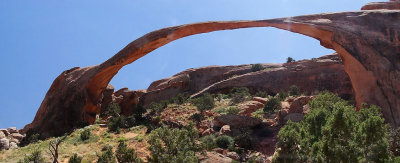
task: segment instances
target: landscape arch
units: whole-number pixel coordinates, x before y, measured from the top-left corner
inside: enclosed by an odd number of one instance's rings
[[[170,27],[151,32],[133,41],[111,58],[99,65],[81,68],[77,67],[64,72],[56,78],[46,95],[32,123],[25,126],[24,131],[32,129],[42,133],[42,137],[61,135],[77,126],[82,122],[93,123],[100,110],[100,104],[103,97],[103,92],[111,80],[123,66],[131,63],[165,44],[186,36],[222,30],[257,27],[273,27],[305,35],[319,40],[322,46],[337,51],[343,61],[345,69],[351,80],[355,92],[358,109],[363,102],[380,106],[386,121],[395,126],[399,126],[400,111],[400,71],[400,42],[399,36],[400,25],[400,10],[372,10],[366,11],[348,12],[310,15],[276,19],[244,21],[221,21],[197,23]]]

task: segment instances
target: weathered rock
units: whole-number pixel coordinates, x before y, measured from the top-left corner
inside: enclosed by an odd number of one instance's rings
[[[365,5],[360,9],[363,10],[373,10],[382,9],[399,10],[400,8],[400,1],[394,0],[389,1],[391,2],[372,2]]]
[[[288,122],[286,121],[291,120],[293,122],[299,122],[303,119],[304,115],[300,113],[291,113],[287,115],[284,117],[284,122]]]
[[[4,136],[8,136],[10,133],[6,130],[8,129],[0,129],[0,132],[2,132],[6,135]]]
[[[239,156],[236,152],[228,152],[226,156],[234,160],[239,161],[240,157]]]
[[[250,116],[252,115],[250,114],[258,110],[259,109],[264,107],[264,104],[260,102],[256,101],[247,101],[238,105],[238,107],[242,110],[239,113],[239,115]]]
[[[199,157],[200,163],[231,163],[232,161],[232,159],[223,155],[219,153],[211,152],[206,152],[206,156],[202,156],[202,155]]]
[[[21,142],[17,139],[13,138],[9,139],[10,144],[12,142],[18,144]]]
[[[221,127],[225,125],[229,125],[232,128],[251,128],[261,124],[262,122],[261,120],[256,118],[244,116],[228,114],[229,115],[223,115],[215,117],[213,122],[215,127]]]
[[[201,135],[202,135],[202,137],[210,135],[216,132],[212,129],[214,128],[208,128],[210,129],[205,129],[207,130],[203,131]]]
[[[257,97],[253,97],[252,100],[255,101],[262,102],[260,103],[265,104],[268,100],[268,98]]]
[[[2,132],[0,132],[0,139],[6,138],[6,135]]]
[[[7,128],[7,131],[12,134],[13,133],[18,133],[18,131],[16,127],[11,127]]]
[[[127,116],[131,115],[133,110],[133,106],[139,104],[139,97],[136,91],[129,90],[128,88],[123,88],[114,93],[114,95],[118,97],[122,96],[123,97],[121,101],[118,103],[121,109],[121,114]]]
[[[103,96],[101,104],[100,114],[102,115],[106,110],[109,105],[113,100],[114,87],[110,84],[109,84],[103,92]]]
[[[301,97],[297,97],[292,101],[294,102],[291,102],[289,110],[289,113],[303,113],[303,106],[304,106],[310,102],[314,97],[312,96],[299,96]]]
[[[230,126],[229,125],[225,125],[223,126],[222,126],[219,132],[219,135],[225,135],[230,133],[231,131]]]
[[[16,139],[21,140],[22,140],[22,139],[24,136],[18,133],[12,133],[11,136]]]
[[[168,43],[180,38],[192,35],[220,30],[226,30],[255,27],[274,27],[306,35],[319,40],[322,46],[336,50],[343,61],[344,68],[349,76],[356,95],[356,101],[359,108],[363,102],[380,106],[386,121],[395,126],[400,125],[400,70],[400,35],[400,10],[364,10],[351,12],[329,13],[265,20],[241,21],[211,22],[189,24],[166,28],[151,32],[132,42],[110,59],[99,65],[82,68],[78,67],[65,71],[57,77],[48,91],[32,123],[25,126],[24,131],[33,129],[41,133],[41,137],[59,136],[86,122],[92,124],[95,120],[95,115],[99,113],[104,91],[111,80],[123,66],[129,64],[156,49]],[[290,68],[300,79],[304,69]],[[261,71],[254,74],[265,72]]]
[[[0,140],[0,150],[6,149],[5,150],[9,149],[9,140],[5,138],[1,139]]]
[[[13,142],[10,142],[9,149],[13,149],[18,148],[18,147],[17,143]]]

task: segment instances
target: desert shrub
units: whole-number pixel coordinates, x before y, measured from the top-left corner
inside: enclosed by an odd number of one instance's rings
[[[85,128],[83,132],[81,132],[80,137],[82,141],[88,140],[90,138],[91,134],[91,131],[88,127],[86,130]]]
[[[252,139],[249,133],[247,132],[242,132],[242,133],[235,137],[234,140],[235,144],[242,148],[250,150],[251,148],[252,150]]]
[[[264,117],[264,113],[263,108],[261,108],[256,111],[252,113],[252,116],[255,118],[261,119],[261,121]]]
[[[121,128],[123,128],[127,127],[126,120],[125,116],[122,115],[117,117],[112,117],[109,121],[107,125],[109,133],[110,132],[114,132],[119,133]]]
[[[141,105],[137,104],[134,104],[132,107],[132,115],[135,119],[139,119],[138,120],[142,118],[144,113],[146,113],[146,109]]]
[[[40,135],[39,133],[31,129],[29,129],[26,133],[26,135],[21,141],[19,145],[22,146],[22,147],[32,143],[35,143],[39,141]]]
[[[82,157],[81,156],[77,156],[79,155],[75,153],[75,154],[71,156],[68,162],[69,163],[81,163],[82,159]]]
[[[207,150],[211,150],[217,147],[215,140],[215,136],[213,135],[209,135],[202,137],[200,140],[202,144],[202,147]]]
[[[396,128],[398,129],[392,130],[390,140],[390,152],[391,152],[393,156],[400,156],[400,128]]]
[[[295,61],[292,57],[288,57],[286,61],[286,63],[288,63],[295,62]]]
[[[277,148],[280,148],[277,155],[274,158],[274,162],[292,162],[295,160],[301,160],[301,162],[385,162],[390,160],[388,137],[388,130],[389,126],[385,124],[379,108],[375,106],[365,106],[357,112],[354,106],[350,105],[345,101],[341,99],[336,95],[326,92],[319,95],[310,102],[312,104],[309,112],[300,123],[294,123],[289,121],[279,132],[278,137]]]
[[[194,153],[199,150],[199,146],[195,143],[198,139],[198,132],[195,128],[193,124],[191,124],[181,129],[176,128],[172,129],[164,126],[156,129],[151,132],[148,137],[148,143],[150,144],[149,149],[151,153],[149,160],[149,162],[165,163],[170,162],[198,162],[198,158]]]
[[[289,91],[290,92],[288,92],[290,96],[298,96],[299,94],[299,90],[297,86],[293,85],[291,87],[290,85]]]
[[[204,119],[204,115],[202,114],[197,113],[193,114],[190,118],[192,120],[197,123],[199,123]]]
[[[112,147],[113,146],[105,146],[102,148],[102,152],[103,151],[101,155],[98,155],[98,158],[97,163],[116,163],[113,150]]]
[[[278,110],[280,110],[281,106],[281,104],[280,100],[276,97],[271,97],[266,103],[263,110],[264,110],[264,113],[269,113],[269,114],[274,112]]]
[[[117,149],[115,153],[116,153],[116,157],[119,163],[142,163],[143,161],[140,157],[139,158],[136,152],[135,152],[133,148],[128,148],[125,142],[126,141],[119,141],[119,144]]]
[[[232,147],[233,147],[234,143],[234,141],[232,137],[225,135],[223,135],[216,138],[216,145],[221,148],[226,149]]]
[[[111,102],[107,107],[104,112],[104,113],[101,114],[101,116],[118,116],[121,110],[119,105],[117,104],[119,103]]]
[[[286,99],[287,96],[288,98],[289,94],[287,92],[281,91],[274,97],[276,97],[280,99],[278,100],[282,101]]]
[[[255,94],[253,95],[256,97],[263,97],[264,98],[268,96],[268,93],[264,91],[259,91]]]
[[[25,157],[21,160],[18,161],[18,163],[45,163],[44,157],[43,156],[40,150],[39,149],[35,149],[32,153],[29,154],[31,155],[25,155]]]
[[[166,107],[167,109],[168,103],[165,101],[163,101],[159,103],[152,102],[148,107],[149,110],[153,113],[158,113],[162,112]]]
[[[170,99],[169,98],[169,103],[174,103],[180,105],[186,103],[189,98],[190,97],[185,95],[181,93],[176,96]]]
[[[214,99],[212,95],[208,93],[205,93],[205,94],[200,97],[199,97],[195,99],[193,99],[193,102],[194,104],[201,113],[206,110],[209,110],[213,108],[215,104]]]
[[[240,109],[236,107],[229,107],[228,109],[227,107],[226,114],[231,114],[235,115],[239,113],[240,111]]]
[[[248,97],[249,95],[250,97],[249,89],[245,87],[234,87],[230,92],[229,96],[231,97],[231,103],[232,105],[235,104],[245,101]]]
[[[218,94],[216,97],[216,98],[219,102],[223,100],[221,99],[225,99],[229,98],[229,96],[225,94]]]
[[[260,64],[253,64],[251,68],[251,71],[254,72],[259,71],[264,69],[264,67]]]

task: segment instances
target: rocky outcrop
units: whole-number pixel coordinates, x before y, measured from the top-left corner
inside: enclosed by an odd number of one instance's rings
[[[399,39],[400,29],[400,10],[364,10],[360,11],[320,14],[265,20],[241,21],[210,22],[190,24],[170,27],[151,32],[132,42],[108,60],[99,65],[82,68],[77,67],[63,72],[57,77],[48,91],[32,123],[25,127],[24,131],[32,129],[42,133],[41,137],[58,136],[84,123],[93,123],[100,110],[103,93],[109,83],[122,67],[133,62],[141,57],[162,46],[177,39],[191,35],[221,30],[256,27],[274,27],[312,37],[320,41],[322,46],[336,50],[343,61],[344,67],[350,78],[356,95],[356,101],[359,107],[363,102],[377,105],[383,108],[383,114],[387,121],[396,126],[400,125],[400,77],[400,43]]]
[[[18,148],[18,145],[20,142],[25,136],[19,133],[19,130],[15,127],[10,127],[6,129],[0,129],[0,151],[2,150],[6,150],[11,149]]]
[[[222,127],[225,125],[229,125],[231,129],[232,128],[251,128],[261,124],[262,122],[261,120],[256,118],[244,116],[228,114],[227,115],[223,115],[215,117],[213,121],[214,127]]]
[[[385,9],[396,10],[400,9],[400,1],[398,0],[390,0],[390,2],[372,2],[367,4],[360,9],[363,10],[370,10]]]

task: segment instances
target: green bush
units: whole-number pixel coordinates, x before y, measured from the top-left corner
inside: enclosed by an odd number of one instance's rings
[[[107,125],[108,127],[108,131],[110,132],[114,132],[119,133],[121,128],[125,128],[127,127],[126,120],[125,116],[122,115],[117,117],[112,117],[109,121]]]
[[[199,123],[204,119],[204,115],[202,114],[197,113],[193,114],[190,118],[192,120],[197,123]]]
[[[222,136],[217,137],[216,142],[217,146],[221,148],[226,149],[232,147],[233,147],[234,143],[234,141],[232,137],[226,135],[222,135]]]
[[[264,107],[264,113],[268,113],[269,114],[281,109],[281,104],[280,100],[276,97],[271,97],[266,103]]]
[[[176,128],[172,129],[164,126],[156,129],[151,132],[148,137],[148,143],[150,144],[149,149],[151,153],[149,160],[149,162],[161,163],[174,162],[198,162],[198,158],[194,153],[200,149],[196,142],[198,139],[198,132],[195,128],[193,124],[191,124],[181,129]]]
[[[97,163],[116,163],[113,150],[112,147],[113,146],[104,146],[102,150],[104,152],[99,156],[98,154],[98,158]]]
[[[22,147],[32,143],[34,143],[38,142],[39,138],[40,138],[40,134],[37,132],[31,129],[29,129],[26,133],[26,135],[21,141],[19,145],[20,146]]]
[[[209,110],[213,108],[215,104],[214,99],[212,95],[208,93],[205,93],[205,94],[198,98],[194,99],[193,98],[193,102],[194,104],[201,113],[206,110]]]
[[[139,121],[143,118],[143,114],[146,113],[146,109],[142,106],[137,104],[133,104],[132,109],[132,115],[135,119]]]
[[[215,136],[213,135],[209,135],[202,137],[200,140],[202,144],[202,147],[207,150],[209,151],[217,147],[215,140]]]
[[[234,140],[235,144],[242,148],[249,150],[252,149],[252,139],[249,133],[247,132],[242,132],[242,133],[235,137]]]
[[[88,140],[90,138],[91,134],[91,131],[88,127],[86,130],[85,128],[83,132],[81,132],[80,137],[82,141]]]
[[[295,61],[292,57],[288,57],[286,63],[288,63],[295,62]]]
[[[118,104],[118,103],[113,102],[111,103],[110,103],[104,112],[105,113],[101,113],[101,114],[102,117],[107,116],[105,117],[112,116],[118,116],[121,110],[119,105]]]
[[[390,140],[390,150],[393,156],[400,156],[400,128],[396,128],[398,129],[392,130]]]
[[[223,100],[221,99],[225,99],[229,98],[229,96],[225,94],[218,94],[216,98],[219,102]]]
[[[236,107],[229,107],[226,111],[227,114],[231,114],[235,115],[239,113],[240,111],[240,109]]]
[[[143,161],[140,157],[139,158],[136,152],[135,152],[133,148],[128,148],[125,142],[126,141],[119,141],[119,143],[118,147],[116,151],[116,157],[119,163],[142,163]]]
[[[289,95],[292,96],[298,96],[299,94],[299,90],[297,86],[293,85],[291,87],[290,85],[289,91]]]
[[[268,95],[268,93],[264,91],[259,91],[253,96],[258,97],[266,98]]]
[[[263,70],[265,68],[260,64],[253,64],[251,68],[251,71],[254,72]]]
[[[79,155],[75,153],[73,156],[71,156],[68,163],[81,163],[82,159],[82,157],[81,156],[77,156]]]
[[[278,137],[277,148],[280,148],[277,155],[273,158],[274,162],[292,162],[296,160],[302,160],[299,162],[385,162],[390,161],[389,146],[387,138],[389,133],[388,130],[389,126],[385,124],[379,108],[375,106],[364,107],[357,112],[355,107],[350,105],[345,101],[341,99],[336,95],[326,92],[319,95],[310,102],[310,111],[300,123],[294,123],[289,121],[279,132]]]
[[[166,107],[167,109],[168,103],[165,101],[163,101],[159,103],[152,102],[148,107],[149,110],[153,113],[161,113]]]
[[[235,87],[230,91],[229,95],[231,98],[231,103],[232,105],[245,101],[250,96],[249,89],[245,87]]]
[[[186,103],[189,98],[189,96],[185,96],[185,95],[181,93],[179,94],[178,95],[174,97],[169,100],[169,103],[174,103],[180,105]]]
[[[274,97],[276,97],[281,101],[285,100],[287,96],[288,98],[289,94],[287,92],[281,91]]]
[[[24,160],[19,160],[18,163],[45,163],[44,158],[42,155],[41,151],[39,149],[35,149],[30,155],[24,155],[26,156],[22,159]]]

